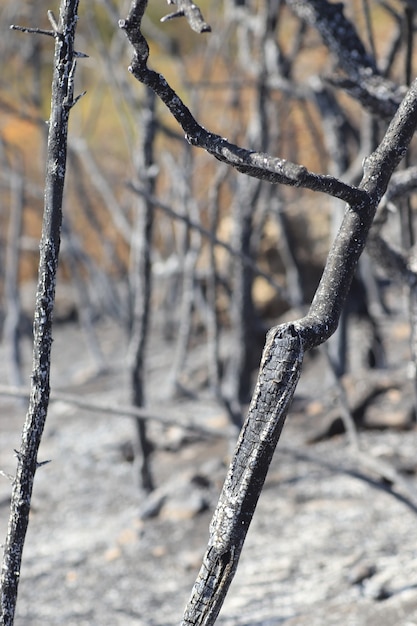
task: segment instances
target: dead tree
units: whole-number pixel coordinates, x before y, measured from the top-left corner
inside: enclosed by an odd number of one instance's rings
[[[153,206],[147,197],[137,199],[135,223],[133,230],[131,245],[130,279],[131,297],[131,324],[128,357],[132,402],[133,406],[143,407],[145,402],[145,368],[146,346],[148,336],[151,292],[152,287],[151,278],[151,253],[153,222]],[[155,111],[155,94],[149,89],[146,95],[146,103],[142,115],[144,132],[138,155],[138,176],[148,195],[152,195],[155,187],[155,177],[151,170],[154,163]],[[135,422],[136,428],[136,437],[135,442],[136,452],[135,456],[139,469],[141,486],[147,491],[152,491],[153,483],[150,461],[152,446],[147,434],[146,421],[138,417]]]
[[[50,369],[52,334],[52,317],[54,305],[56,277],[60,244],[64,184],[66,165],[67,138],[69,114],[74,102],[74,79],[77,55],[74,49],[75,28],[77,21],[78,0],[61,0],[59,22],[49,13],[52,31],[42,31],[35,29],[19,29],[31,32],[47,34],[55,39],[54,71],[48,141],[45,188],[45,200],[42,233],[40,248],[39,275],[34,320],[33,364],[29,405],[23,430],[20,448],[17,454],[17,468],[13,483],[10,515],[2,565],[1,586],[1,625],[13,626],[22,555],[29,517],[33,484],[36,471],[43,464],[38,462],[38,451],[48,410],[50,387]]]
[[[378,206],[386,190],[392,174],[406,153],[417,124],[417,80],[413,83],[403,99],[404,91],[378,73],[373,59],[367,54],[352,24],[344,17],[342,4],[330,4],[324,0],[288,0],[288,4],[299,17],[316,28],[346,74],[345,79],[335,78],[332,82],[341,84],[364,105],[380,116],[393,118],[380,144],[364,161],[362,179],[359,185],[350,185],[333,176],[317,174],[300,165],[260,152],[240,147],[202,127],[163,77],[148,67],[149,47],[141,31],[141,23],[146,7],[146,0],[133,1],[127,18],[119,22],[135,51],[129,71],[142,83],[153,89],[166,105],[181,126],[189,143],[205,150],[221,161],[249,176],[270,182],[311,189],[344,200],[346,205],[343,221],[329,254],[323,274],[307,315],[301,319],[272,328],[268,334],[255,390],[210,527],[209,543],[183,619],[183,626],[210,625],[215,622],[237,567],[243,544],[300,375],[305,352],[325,342],[336,330],[358,261],[363,250]],[[180,2],[175,16],[185,15],[193,29],[201,32],[205,23],[199,11],[190,18],[190,2]]]

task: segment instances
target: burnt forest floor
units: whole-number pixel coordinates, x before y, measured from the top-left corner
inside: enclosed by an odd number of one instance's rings
[[[346,434],[339,433],[340,399],[321,352],[306,358],[302,378],[245,544],[238,570],[217,623],[224,626],[323,626],[338,625],[417,626],[417,455],[417,430],[412,412],[412,385],[408,378],[408,331],[400,304],[383,323],[389,357],[387,368],[379,372],[356,372],[344,380],[349,399],[361,414],[358,436],[359,451],[355,450]],[[209,522],[227,469],[230,448],[226,415],[203,384],[206,346],[197,342],[190,348],[184,385],[191,393],[172,399],[167,392],[174,347],[154,332],[149,346],[148,405],[179,420],[194,421],[224,432],[224,436],[205,437],[177,426],[165,427],[151,421],[149,429],[155,448],[152,464],[157,488],[149,497],[138,488],[137,469],[130,452],[135,427],[131,418],[94,412],[56,401],[51,403],[38,461],[51,460],[38,470],[20,580],[16,626],[171,626],[179,623],[207,543]],[[52,390],[109,406],[128,405],[129,390],[126,372],[126,338],[113,322],[99,324],[98,334],[106,368],[96,372],[79,326],[75,323],[57,324],[54,329]],[[27,402],[0,396],[0,470],[13,475]],[[0,476],[0,535],[5,538],[9,509],[10,483]],[[7,357],[0,347],[0,383],[8,384]],[[31,355],[30,340],[24,340],[25,378],[29,382]],[[227,334],[221,348],[228,352]]]

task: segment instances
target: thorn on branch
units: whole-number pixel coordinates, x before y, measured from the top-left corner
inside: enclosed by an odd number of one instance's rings
[[[38,462],[36,464],[37,469],[41,467],[50,463],[52,461],[50,460],[44,460],[46,461]]]
[[[168,4],[177,4],[178,10],[163,17],[160,21],[164,23],[165,22],[178,17],[185,17],[192,30],[198,33],[211,32],[211,27],[204,19],[199,7],[191,0],[168,0]]]
[[[72,100],[67,99],[63,104],[67,109],[72,109],[77,103],[87,92],[86,90],[85,90]]]
[[[184,11],[180,10],[182,11],[179,11],[168,14],[160,19],[160,23],[164,23],[173,19],[177,17],[184,17]]]
[[[0,470],[0,476],[1,476],[7,479],[8,479],[12,484],[14,480],[14,476],[2,470]]]
[[[19,462],[21,462],[26,458],[24,454],[23,454],[19,451],[15,449],[14,450],[15,454]],[[36,462],[36,467],[37,469],[51,462],[51,460],[48,460],[40,462]],[[8,475],[4,473],[4,472],[0,470],[0,474],[1,474],[7,477]],[[14,479],[15,478],[11,477],[13,481]]]
[[[48,19],[55,33],[58,34],[60,33],[58,25],[58,23],[52,10],[48,10],[47,13]]]

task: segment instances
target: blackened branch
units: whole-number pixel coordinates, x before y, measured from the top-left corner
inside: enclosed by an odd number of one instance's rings
[[[366,201],[366,194],[363,190],[345,183],[331,176],[311,172],[305,167],[277,157],[243,148],[214,133],[208,131],[196,121],[191,112],[162,75],[148,68],[149,47],[141,31],[141,22],[148,0],[139,0],[133,3],[127,19],[119,21],[119,26],[124,29],[129,40],[135,50],[135,54],[129,69],[138,81],[151,88],[165,104],[182,128],[187,140],[190,144],[204,149],[219,160],[252,177],[270,182],[304,188],[325,193],[352,204]]]

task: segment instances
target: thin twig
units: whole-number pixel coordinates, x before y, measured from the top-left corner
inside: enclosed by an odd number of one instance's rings
[[[39,34],[48,36],[52,37],[56,37],[57,33],[55,31],[36,28],[25,27],[17,25],[10,25],[9,29],[19,31],[25,33],[35,34]]]

